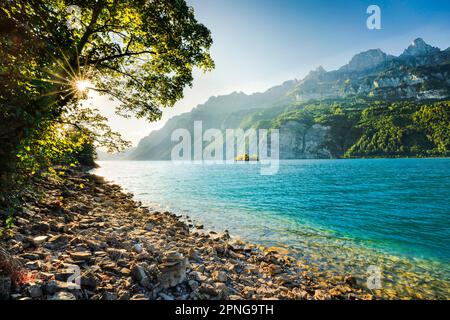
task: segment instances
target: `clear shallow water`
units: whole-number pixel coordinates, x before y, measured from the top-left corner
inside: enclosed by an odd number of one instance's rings
[[[119,184],[135,195],[136,199],[157,208],[188,215],[208,227],[219,231],[227,229],[231,234],[256,243],[289,247],[298,257],[314,262],[320,272],[329,277],[351,273],[363,282],[367,276],[367,266],[374,265],[381,267],[383,288],[374,293],[386,297],[441,298],[450,299],[450,159],[362,159],[358,160],[309,160],[281,161],[279,173],[272,176],[260,176],[260,165],[256,163],[240,163],[223,165],[203,164],[175,164],[171,162],[99,162],[101,167],[94,172]]]

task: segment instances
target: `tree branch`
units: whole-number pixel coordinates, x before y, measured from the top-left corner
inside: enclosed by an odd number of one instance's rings
[[[103,3],[99,1],[94,7],[92,16],[88,26],[87,26],[86,30],[77,46],[77,54],[80,54],[84,48],[89,38],[93,33],[95,24],[96,24],[100,14],[104,7]]]
[[[113,60],[124,57],[128,57],[133,56],[145,54],[155,54],[155,52],[154,51],[144,50],[145,51],[135,52],[126,52],[118,54],[105,57],[94,60],[88,60],[87,63],[90,64],[96,64],[101,63],[107,61]]]
[[[131,74],[120,70],[107,65],[104,65],[100,64],[97,66],[102,67],[111,70],[131,79],[138,85],[146,91],[150,93],[151,93],[150,90],[147,89],[144,84],[142,84],[143,81],[137,78]]]

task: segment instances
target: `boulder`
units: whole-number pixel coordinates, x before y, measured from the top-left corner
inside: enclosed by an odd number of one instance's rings
[[[163,258],[163,263],[158,267],[159,271],[157,277],[158,281],[164,289],[174,287],[179,284],[183,282],[186,278],[186,272],[187,262],[183,255],[175,251],[168,251]]]
[[[131,276],[134,281],[138,283],[142,286],[147,288],[148,287],[150,286],[150,278],[147,273],[144,267],[140,265],[136,265],[132,267],[131,272]]]

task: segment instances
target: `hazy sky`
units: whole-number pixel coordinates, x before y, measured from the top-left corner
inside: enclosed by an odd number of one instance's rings
[[[211,30],[214,43],[210,51],[216,64],[216,69],[209,73],[195,72],[193,87],[185,89],[185,98],[177,103],[174,108],[164,110],[163,120],[155,123],[149,123],[143,120],[129,120],[114,115],[114,103],[105,98],[94,97],[89,103],[99,107],[104,115],[109,118],[111,126],[134,144],[153,130],[160,128],[171,116],[189,111],[198,104],[203,103],[211,96],[240,91],[247,93],[262,91],[290,79],[301,79],[311,70],[321,65],[327,70],[333,70],[347,63],[355,53],[378,47],[388,53],[398,55],[417,37],[421,37],[429,44],[445,49],[450,47],[450,1],[414,0],[369,1],[361,0],[313,0],[187,0],[190,5],[194,7],[197,19]],[[377,4],[381,9],[382,30],[369,30],[366,26],[367,15],[366,10],[370,4]]]

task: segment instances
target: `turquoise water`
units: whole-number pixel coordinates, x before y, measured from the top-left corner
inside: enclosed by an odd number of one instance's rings
[[[97,169],[96,173],[116,182],[135,194],[137,200],[161,210],[167,210],[189,216],[207,227],[220,231],[227,229],[232,234],[255,243],[287,247],[300,258],[314,262],[320,272],[327,276],[332,276],[353,273],[363,282],[369,265],[379,266],[383,272],[383,289],[378,292],[379,296],[399,297],[450,298],[450,269],[450,159],[362,159],[358,160],[307,160],[281,161],[278,174],[271,176],[260,175],[260,163],[210,164],[175,164],[171,162],[100,162],[101,168]]]

